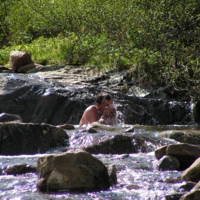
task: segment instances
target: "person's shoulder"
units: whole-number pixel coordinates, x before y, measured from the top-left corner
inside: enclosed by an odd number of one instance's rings
[[[85,110],[90,111],[96,111],[97,109],[95,105],[92,105],[90,106]]]

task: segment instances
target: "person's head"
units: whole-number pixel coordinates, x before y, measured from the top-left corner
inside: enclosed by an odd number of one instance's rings
[[[100,107],[104,109],[107,105],[108,106],[113,103],[113,99],[112,95],[111,95],[106,92],[102,92],[98,94],[97,94],[96,98],[96,102]]]

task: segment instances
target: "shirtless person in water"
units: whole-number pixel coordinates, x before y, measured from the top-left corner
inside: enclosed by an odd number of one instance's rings
[[[96,98],[96,104],[94,105],[89,106],[84,112],[82,117],[79,123],[79,126],[81,126],[85,124],[90,124],[98,121],[99,123],[108,125],[112,125],[116,123],[116,109],[112,107],[113,103],[113,99],[111,95],[105,92],[102,92],[98,94]]]

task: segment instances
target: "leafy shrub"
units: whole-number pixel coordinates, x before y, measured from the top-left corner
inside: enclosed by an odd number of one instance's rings
[[[199,69],[200,17],[199,13],[200,5],[198,0],[187,1],[183,0],[176,1],[172,0],[154,0],[150,1],[142,0],[125,0],[121,1],[111,0],[43,0],[10,0],[8,12],[3,14],[3,18],[9,28],[9,35],[9,43],[16,49],[15,45],[20,45],[29,51],[37,62],[42,63],[62,62],[70,64],[74,64],[95,65],[97,71],[129,68],[133,73],[134,79],[140,83],[150,83],[166,85],[182,88],[194,86],[199,75]],[[181,74],[185,81],[181,81],[180,72],[180,68],[184,68],[185,72]],[[1,57],[3,63],[6,61],[4,52]],[[0,30],[4,26],[0,23]],[[0,39],[7,36],[3,35]],[[27,43],[29,47],[25,47]]]

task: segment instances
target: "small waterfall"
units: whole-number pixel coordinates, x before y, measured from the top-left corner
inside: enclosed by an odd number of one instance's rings
[[[193,98],[191,98],[190,105],[191,119],[191,125],[197,125],[195,121],[195,117],[194,113],[195,113],[196,102],[194,102]]]

